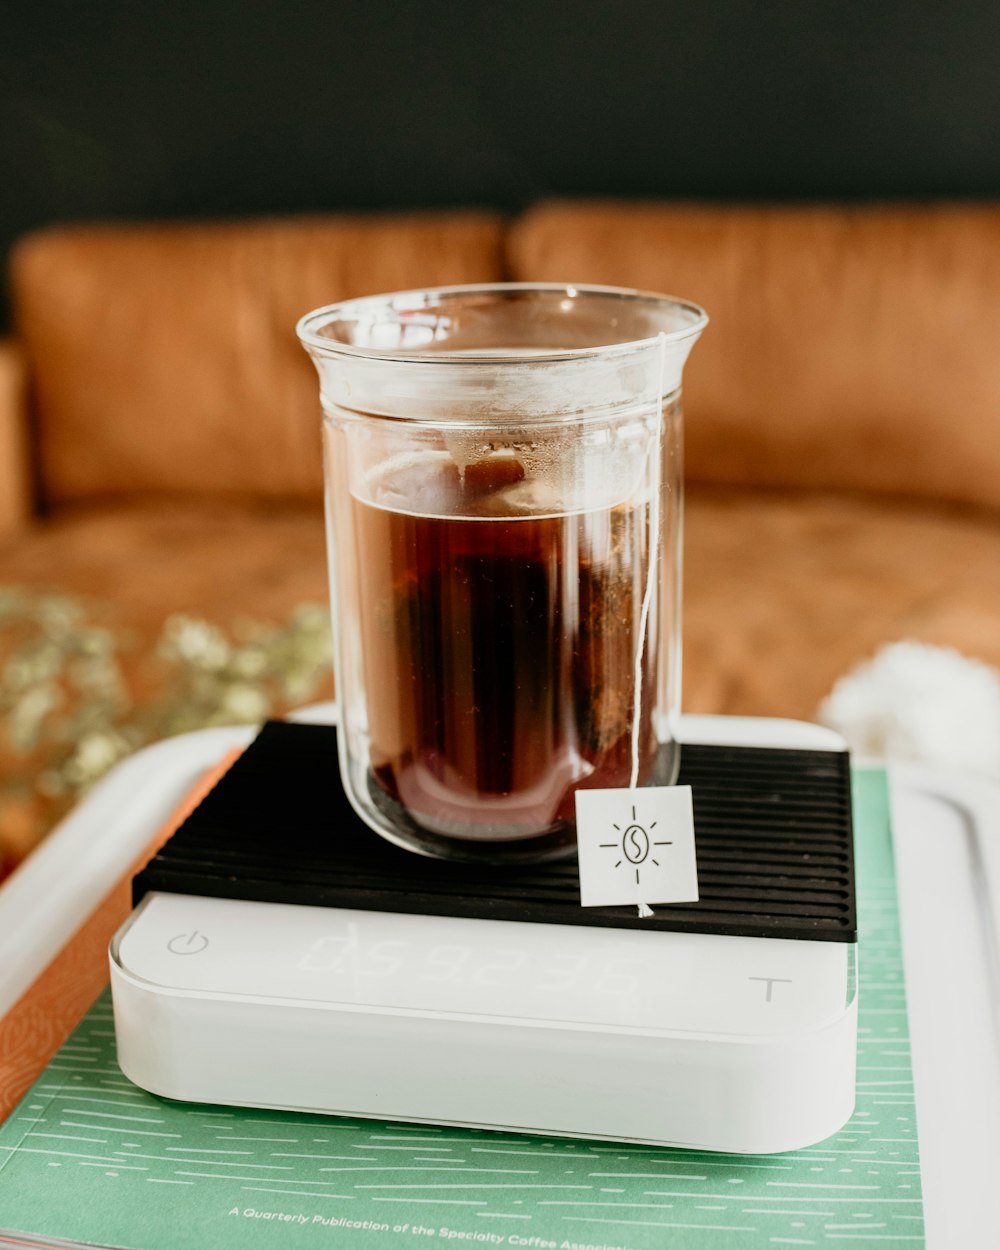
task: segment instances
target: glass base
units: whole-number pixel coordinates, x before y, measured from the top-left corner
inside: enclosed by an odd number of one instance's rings
[[[383,788],[373,771],[369,769],[366,776],[368,800],[384,826],[375,830],[396,844],[424,855],[454,862],[510,867],[570,858],[576,853],[576,826],[574,821],[556,821],[549,828],[533,835],[505,839],[494,831],[487,837],[449,836],[421,824],[413,814]],[[651,775],[641,782],[641,787],[670,785],[676,781],[680,760],[679,743],[661,744]]]
[[[373,806],[392,830],[391,840],[418,853],[455,862],[486,864],[500,867],[543,862],[572,856],[576,850],[576,831],[574,822],[557,822],[541,834],[517,839],[450,837],[424,827],[396,800],[386,793],[370,770],[367,777],[369,798]]]

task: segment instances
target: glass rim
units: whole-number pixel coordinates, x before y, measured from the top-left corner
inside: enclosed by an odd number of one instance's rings
[[[706,311],[695,302],[675,296],[634,288],[595,284],[518,282],[514,283],[476,283],[405,289],[355,298],[322,306],[302,315],[295,327],[300,343],[310,351],[326,357],[342,357],[414,365],[533,365],[615,357],[647,349],[663,340],[668,346],[698,337],[710,320]],[[499,295],[534,292],[574,299],[580,296],[603,296],[638,304],[645,304],[681,312],[689,319],[687,324],[646,337],[627,341],[527,353],[516,349],[477,352],[441,350],[432,352],[406,351],[359,346],[322,336],[318,330],[339,320],[356,320],[359,313],[386,309],[407,297],[428,301],[463,295]]]

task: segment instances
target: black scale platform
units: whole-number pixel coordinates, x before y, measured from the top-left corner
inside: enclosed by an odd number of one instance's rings
[[[508,871],[451,864],[400,850],[369,830],[351,808],[340,783],[334,727],[271,722],[133,882],[135,904],[149,891],[371,910],[580,925],[851,942],[857,940],[849,758],[847,753],[692,745],[683,747],[679,783],[692,785],[701,900],[657,907],[653,918],[640,919],[634,907],[580,908],[577,864],[573,859]]]

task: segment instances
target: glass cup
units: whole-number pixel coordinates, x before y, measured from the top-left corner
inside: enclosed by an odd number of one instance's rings
[[[394,843],[434,856],[508,864],[551,858],[574,849],[576,790],[674,783],[679,763],[676,729],[680,694],[682,486],[681,371],[708,318],[689,302],[631,290],[601,287],[509,284],[405,292],[354,300],[314,311],[300,320],[297,333],[319,372],[324,419],[325,474],[341,775],[353,807],[372,828]]]

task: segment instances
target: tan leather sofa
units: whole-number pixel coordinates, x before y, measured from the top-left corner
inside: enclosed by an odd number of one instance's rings
[[[945,644],[1000,664],[1000,210],[987,206],[741,208],[553,202],[509,222],[485,212],[286,220],[233,224],[69,228],[44,231],[22,240],[10,263],[15,331],[0,353],[0,585],[52,586],[111,600],[124,625],[150,639],[170,612],[191,611],[224,625],[241,615],[280,620],[299,602],[326,600],[316,378],[292,331],[297,316],[314,306],[350,296],[423,285],[506,280],[597,282],[662,290],[700,301],[713,317],[686,376],[687,472],[685,707],[692,711],[811,717],[836,678],[882,643],[907,637]]]

